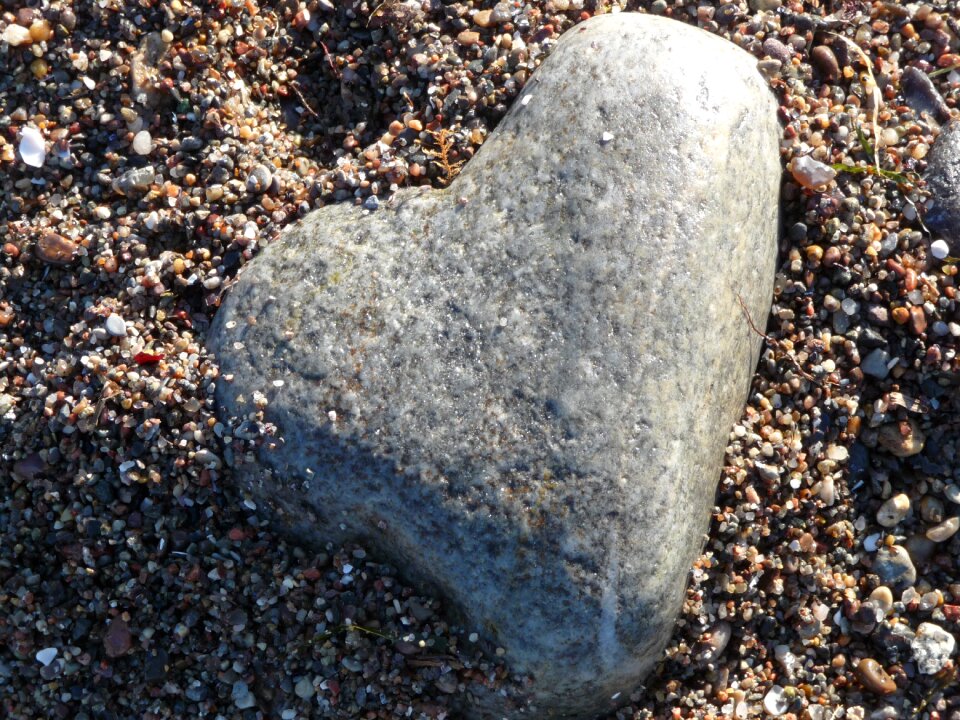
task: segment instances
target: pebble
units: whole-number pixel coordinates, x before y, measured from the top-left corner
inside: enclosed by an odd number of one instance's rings
[[[45,232],[38,241],[35,248],[36,255],[45,262],[55,265],[67,265],[73,261],[78,250],[78,245],[65,236],[52,232]]]
[[[879,695],[888,695],[896,692],[897,688],[896,684],[894,680],[877,661],[871,658],[862,658],[857,667],[857,675],[864,686],[870,691]]]
[[[121,617],[115,617],[110,622],[106,633],[103,638],[103,643],[105,651],[108,657],[115,658],[125,655],[131,649],[131,634],[127,624]]]
[[[116,314],[112,313],[106,318],[105,327],[109,334],[115,337],[125,337],[127,333],[127,328],[124,319]]]
[[[272,182],[273,176],[269,168],[262,164],[257,164],[251,171],[246,180],[246,187],[249,193],[266,193]]]
[[[238,680],[233,683],[231,691],[231,698],[235,706],[239,709],[246,709],[254,706],[256,702],[255,698],[249,689],[247,683],[241,680]]]
[[[887,424],[880,428],[877,440],[878,444],[896,457],[905,458],[919,454],[923,450],[925,443],[925,436],[917,422],[913,418],[896,423]]]
[[[950,483],[945,486],[943,492],[945,497],[951,502],[956,504],[960,504],[960,486]]]
[[[900,493],[890,498],[884,502],[877,512],[877,522],[884,527],[891,528],[897,525],[906,516],[910,509],[910,502],[909,498],[906,494]]]
[[[783,66],[788,64],[792,61],[793,54],[790,48],[775,38],[767,38],[762,45],[762,49],[765,55],[780,62]]]
[[[44,666],[49,666],[57,656],[58,652],[58,649],[54,647],[48,647],[37,652],[35,656],[36,660]]]
[[[47,465],[39,453],[32,453],[14,463],[13,468],[13,472],[20,478],[30,481],[47,469]]]
[[[31,34],[29,29],[17,24],[9,24],[0,36],[0,41],[7,43],[13,47],[17,47],[21,45],[28,44],[33,42]]]
[[[890,353],[884,349],[878,348],[870,352],[863,360],[861,364],[861,369],[863,373],[881,379],[885,379],[889,373]]]
[[[308,700],[315,695],[315,688],[310,678],[305,676],[296,683],[294,690],[295,694],[302,699]]]
[[[156,176],[153,166],[144,166],[146,167],[132,169],[126,172],[113,183],[113,187],[126,196],[135,190],[143,192],[149,190],[150,186],[154,181]]]
[[[874,559],[873,570],[878,576],[883,584],[890,586],[895,590],[901,590],[916,583],[917,573],[910,556],[906,549],[897,545],[881,547],[877,552]]]
[[[918,671],[922,674],[933,675],[943,669],[955,651],[956,643],[955,637],[949,632],[934,623],[924,622],[919,625],[915,635],[910,644],[914,661],[916,662]]]
[[[935,259],[944,259],[948,257],[950,253],[950,249],[948,244],[945,240],[937,239],[932,242],[930,246],[931,253]]]
[[[774,685],[765,695],[763,701],[764,709],[769,716],[778,717],[784,714],[789,710],[791,702],[784,688],[780,686]]]
[[[803,187],[811,189],[816,189],[825,185],[833,180],[837,173],[831,167],[808,156],[799,156],[794,158],[790,166],[790,171],[794,179]]]
[[[498,2],[493,8],[490,15],[490,21],[494,24],[503,24],[511,21],[513,15],[511,5],[507,2]]]
[[[881,585],[874,589],[868,597],[885,616],[889,614],[893,607],[894,599],[892,592],[888,587]]]
[[[936,543],[940,543],[945,542],[955,535],[960,527],[960,517],[953,516],[930,528],[926,532],[926,537],[930,540]]]
[[[132,149],[136,154],[144,156],[149,155],[153,150],[153,140],[149,131],[145,130],[141,130],[135,134],[132,143]]]
[[[46,157],[46,149],[44,137],[39,130],[33,127],[26,127],[21,130],[20,136],[19,149],[21,157],[26,165],[36,168],[43,167]]]
[[[710,627],[707,633],[708,637],[705,641],[706,650],[702,659],[704,663],[713,663],[721,657],[731,638],[732,634],[732,626],[727,621],[719,621]]]
[[[818,45],[811,50],[811,62],[818,72],[821,77],[826,81],[831,81],[839,77],[840,71],[839,65],[836,57],[833,51],[829,46],[823,45]]]

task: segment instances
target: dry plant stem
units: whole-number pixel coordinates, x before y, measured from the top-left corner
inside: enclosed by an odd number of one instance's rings
[[[869,79],[869,87],[865,88],[873,96],[873,104],[871,120],[871,127],[874,143],[874,160],[877,172],[881,174],[879,147],[880,139],[878,117],[879,109],[882,104],[882,96],[873,73],[870,60],[864,51],[854,42],[848,38],[837,33],[830,33],[843,41],[855,51],[864,65]]]
[[[785,348],[782,342],[763,332],[756,325],[741,295],[738,292],[737,296],[738,302],[748,324],[752,331],[764,339],[766,343],[779,352],[791,362],[799,374],[806,380],[819,386],[829,385],[834,386],[837,384],[827,380],[819,380],[803,369],[800,364],[788,349]]]
[[[294,81],[289,83],[290,87],[292,88],[308,113],[315,118],[319,119],[320,117],[318,113],[312,108],[303,95],[298,83]]]

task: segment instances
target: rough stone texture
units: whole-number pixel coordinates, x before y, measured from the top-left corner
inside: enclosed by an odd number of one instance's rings
[[[946,126],[933,145],[929,155],[929,163],[925,178],[928,187],[932,194],[932,205],[925,214],[924,221],[931,230],[942,235],[949,245],[951,255],[960,255],[960,120],[955,120]]]
[[[282,441],[239,472],[258,500],[275,510],[279,525],[305,541],[360,539],[394,561],[410,579],[432,583],[485,639],[505,650],[511,669],[532,677],[526,709],[481,691],[466,700],[471,717],[588,717],[622,701],[656,663],[679,610],[689,566],[701,546],[731,424],[740,415],[760,346],[738,306],[738,292],[760,326],[768,315],[774,271],[780,174],[776,105],[748,54],[704,32],[666,19],[624,14],[594,18],[568,32],[479,153],[445,191],[405,190],[372,213],[341,205],[315,212],[253,262],[228,297],[210,334],[225,376],[217,391],[227,417],[248,417],[259,391]]]

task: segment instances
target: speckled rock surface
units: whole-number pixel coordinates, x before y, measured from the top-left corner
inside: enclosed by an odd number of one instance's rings
[[[952,255],[960,255],[960,120],[955,120],[946,126],[932,147],[925,179],[932,194],[932,204],[925,214],[924,221],[933,232],[947,240]]]
[[[308,542],[360,537],[418,581],[432,583],[480,637],[504,649],[512,670],[530,676],[529,696],[509,702],[474,688],[462,698],[471,717],[587,717],[623,700],[657,662],[678,611],[690,564],[701,546],[729,431],[742,409],[760,346],[740,311],[738,293],[760,326],[767,316],[773,283],[780,174],[775,104],[750,57],[729,43],[673,21],[636,14],[596,17],[568,32],[479,153],[446,191],[403,190],[373,213],[341,205],[315,212],[253,262],[225,301],[210,335],[225,374],[217,389],[225,417],[243,419],[265,402],[265,418],[276,425],[278,442],[238,468],[254,497],[274,510],[278,525]]]

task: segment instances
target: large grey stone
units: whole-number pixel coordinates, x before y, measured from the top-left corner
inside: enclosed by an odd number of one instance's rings
[[[466,713],[475,717],[587,717],[624,700],[658,660],[680,607],[689,566],[701,547],[731,425],[741,412],[761,343],[740,312],[738,293],[760,326],[767,317],[774,273],[780,173],[775,102],[747,54],[722,40],[671,20],[622,13],[590,20],[568,31],[482,149],[446,191],[403,190],[374,212],[338,205],[313,213],[251,263],[219,312],[211,338],[224,374],[216,395],[228,417],[258,419],[258,402],[278,431],[238,473],[245,486],[275,514],[276,524],[306,542],[361,538],[414,580],[430,583],[449,600],[466,625],[503,650],[511,669],[532,679],[519,705],[473,688]]]
[[[925,214],[924,221],[931,230],[943,236],[950,248],[951,255],[960,255],[960,120],[955,120],[944,128],[932,147],[925,179],[932,196],[932,203]]]

